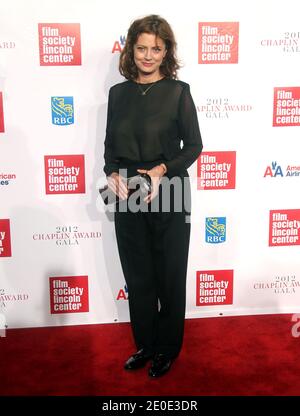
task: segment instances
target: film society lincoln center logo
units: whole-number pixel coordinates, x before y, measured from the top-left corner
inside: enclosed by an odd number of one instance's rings
[[[85,193],[85,172],[84,155],[62,155],[58,156],[44,156],[45,170],[45,180],[46,194],[70,194]]]
[[[273,127],[300,126],[300,87],[282,87],[280,88],[274,88],[274,96],[273,119]]]
[[[49,277],[50,289],[50,306],[51,314],[70,313],[89,312],[88,278],[88,276],[69,276],[65,277]]]
[[[11,252],[11,247],[10,226],[10,220],[8,219],[0,219],[0,258],[3,257],[11,257],[12,253]]]
[[[0,133],[4,133],[5,129],[4,128],[4,120],[3,103],[3,95],[1,91],[0,92]]]
[[[270,210],[269,227],[269,246],[285,246],[300,245],[300,209],[288,209],[284,210]]]
[[[68,65],[70,66],[81,65],[81,48],[80,25],[79,23],[38,23],[39,39],[40,66],[64,66]]]
[[[236,151],[218,151],[216,152],[202,152],[197,163],[198,178],[197,185],[198,189],[207,190],[220,190],[235,189],[236,175]]]
[[[196,296],[196,306],[205,306],[224,305],[233,303],[233,270],[212,270],[208,271],[197,271]]]
[[[199,47],[198,64],[233,64],[238,63],[238,54],[239,32],[239,22],[201,22],[199,25]]]

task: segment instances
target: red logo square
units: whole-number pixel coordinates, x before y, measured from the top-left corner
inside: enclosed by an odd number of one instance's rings
[[[205,190],[235,189],[236,175],[236,151],[217,151],[215,152],[202,152],[198,160],[197,164],[198,189]]]
[[[0,94],[0,133],[3,133],[5,131],[4,124],[4,118],[3,101],[3,96],[1,91]]]
[[[8,219],[0,219],[0,258],[3,257],[11,257],[12,253],[11,250],[11,246],[10,225],[10,220]]]
[[[45,176],[46,194],[70,194],[85,193],[85,172],[84,155],[61,155],[57,156],[44,156],[45,170]]]
[[[50,308],[51,314],[69,313],[73,313],[88,312],[89,310],[88,278],[88,276],[66,276],[61,277],[49,277],[50,289]]]
[[[211,270],[207,271],[197,271],[196,294],[196,306],[203,306],[224,305],[233,303],[233,270]]]
[[[38,23],[39,37],[40,66],[70,66],[81,65],[81,48],[80,25],[79,23]]]
[[[285,210],[271,210],[269,220],[269,246],[285,246],[300,245],[300,209],[287,209]]]
[[[199,49],[198,64],[233,64],[238,63],[238,54],[239,32],[239,22],[201,22],[199,25]]]
[[[274,95],[273,118],[273,127],[284,126],[300,126],[300,87],[275,87],[274,90]]]

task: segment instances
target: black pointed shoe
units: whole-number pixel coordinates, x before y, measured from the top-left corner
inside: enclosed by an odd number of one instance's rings
[[[148,352],[143,349],[141,349],[135,353],[131,356],[129,358],[126,362],[124,366],[125,370],[131,370],[138,369],[144,367],[147,362],[151,359],[153,358],[153,354],[152,354]]]
[[[168,372],[172,364],[173,360],[167,356],[163,354],[156,354],[154,357],[153,361],[148,373],[150,377],[159,377],[163,375],[167,372]]]

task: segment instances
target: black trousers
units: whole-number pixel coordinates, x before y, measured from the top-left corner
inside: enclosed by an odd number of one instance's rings
[[[183,343],[186,300],[186,278],[190,233],[190,183],[187,173],[180,177],[182,189],[182,210],[178,212],[178,193],[177,193],[177,209],[174,202],[175,192],[173,187],[169,195],[170,201],[170,209],[165,212],[161,203],[155,212],[151,212],[152,203],[148,204],[148,212],[143,209],[136,212],[123,209],[128,201],[119,202],[119,208],[115,213],[115,228],[119,254],[123,272],[128,290],[129,310],[132,329],[137,350],[143,348],[152,353],[163,353],[172,358],[177,358]],[[162,187],[160,185],[159,196],[161,202],[163,197]]]

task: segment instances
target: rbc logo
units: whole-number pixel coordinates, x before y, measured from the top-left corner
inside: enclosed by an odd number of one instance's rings
[[[52,120],[53,125],[67,125],[74,124],[74,112],[73,97],[51,97]]]
[[[206,242],[209,243],[213,244],[222,243],[226,241],[226,217],[210,217],[206,218]]]
[[[283,177],[284,176],[282,170],[281,166],[276,164],[278,163],[276,162],[272,162],[271,166],[268,166],[266,169],[265,174],[264,172],[264,177],[268,176],[273,177],[279,176]]]

